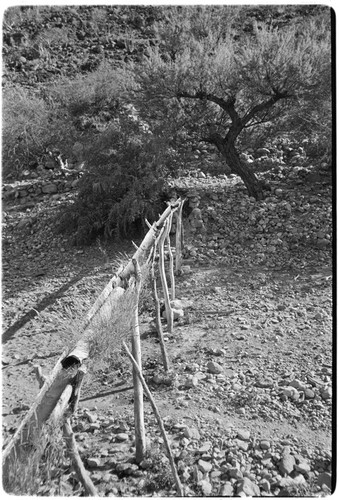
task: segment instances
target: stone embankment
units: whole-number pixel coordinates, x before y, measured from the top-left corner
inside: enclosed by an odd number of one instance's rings
[[[29,203],[33,204],[43,197],[48,196],[56,198],[63,193],[72,191],[77,188],[79,181],[79,173],[75,172],[65,177],[56,177],[33,179],[5,184],[2,186],[2,200],[4,204],[16,202],[16,204],[23,205]]]
[[[203,263],[214,260],[221,264],[271,264],[276,267],[307,256],[326,260],[326,254],[331,250],[332,240],[332,185],[320,175],[315,181],[309,182],[307,175],[301,180],[299,172],[292,168],[291,172],[285,177],[283,183],[280,179],[270,180],[271,189],[264,201],[259,202],[249,197],[240,179],[236,175],[190,179],[185,186],[185,181],[174,181],[171,186],[178,195],[187,197],[185,227],[186,257]]]

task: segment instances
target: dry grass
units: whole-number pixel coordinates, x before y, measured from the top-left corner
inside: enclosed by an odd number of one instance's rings
[[[19,458],[12,460],[3,476],[4,489],[8,493],[18,495],[42,495],[46,496],[65,495],[63,488],[67,483],[61,478],[65,477],[65,471],[69,466],[67,459],[60,425],[53,429],[47,424],[44,430],[38,435],[29,437],[30,441],[34,443],[34,449],[27,450],[23,447]],[[132,277],[128,287],[120,297],[113,294],[109,296],[104,305],[95,316],[90,324],[89,334],[86,333],[86,341],[88,341],[90,354],[87,363],[88,373],[87,384],[98,369],[114,369],[114,365],[121,358],[122,342],[127,342],[131,332],[133,312],[137,306],[138,295],[136,290],[134,277]],[[83,321],[85,314],[89,309],[91,297],[84,294],[73,300],[73,307],[64,307],[61,320],[59,313],[50,314],[48,320],[53,322],[65,346],[71,349],[83,336]],[[149,274],[149,265],[143,265],[141,269],[141,296],[148,297],[147,285]],[[125,264],[121,258],[121,268]],[[34,433],[34,429],[30,431]]]
[[[46,425],[42,432],[37,435],[35,429],[30,429],[30,433],[29,440],[34,443],[33,449],[26,449],[25,443],[22,443],[22,447],[19,451],[19,456],[9,458],[6,470],[3,470],[3,487],[6,492],[13,495],[46,495],[51,496],[63,494],[60,480],[68,465],[60,426],[56,426]]]
[[[102,369],[113,368],[116,361],[121,358],[122,342],[128,342],[132,329],[132,324],[133,312],[137,306],[138,297],[135,286],[134,279],[132,278],[130,285],[119,298],[112,294],[90,324],[91,333],[88,338],[90,349],[90,354],[87,364],[89,373],[93,372],[98,369]],[[142,274],[140,298],[142,300],[149,295],[149,291],[147,288],[147,284],[149,273],[149,265],[144,265],[141,269]]]

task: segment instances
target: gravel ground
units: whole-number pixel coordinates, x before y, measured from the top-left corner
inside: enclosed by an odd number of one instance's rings
[[[233,257],[231,266],[216,246],[207,263],[208,241],[201,240],[195,247],[197,253],[184,261],[184,272],[177,280],[177,297],[189,305],[175,325],[174,333],[165,337],[171,365],[170,373],[163,372],[160,351],[151,311],[146,299],[141,317],[142,346],[144,374],[162,415],[186,494],[193,496],[325,496],[331,491],[332,441],[332,275],[330,256],[321,248],[317,261],[315,249],[299,258],[294,254],[294,266],[282,268],[280,260],[275,267],[271,258],[263,264],[250,259],[250,246],[237,262],[237,247],[227,253]],[[80,249],[68,246],[67,240],[53,232],[54,211],[69,199],[65,196],[51,202],[41,202],[32,208],[8,207],[4,213],[3,246],[3,428],[5,444],[36,397],[38,387],[33,372],[33,364],[39,364],[47,375],[70,338],[70,313],[74,318],[89,307],[108,280],[122,252],[132,252],[129,246],[96,245]],[[131,372],[127,358],[123,354],[112,363],[96,367],[85,383],[78,412],[73,424],[81,456],[100,494],[106,496],[172,496],[176,494],[161,436],[149,403],[145,401],[145,416],[148,450],[144,461],[137,465],[134,460],[133,398]],[[58,479],[40,487],[39,494],[81,495],[81,488],[68,464],[65,460],[58,470]],[[217,216],[223,214],[224,205],[216,200],[213,209]]]

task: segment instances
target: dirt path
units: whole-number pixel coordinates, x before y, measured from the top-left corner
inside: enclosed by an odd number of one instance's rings
[[[177,297],[192,302],[175,326],[174,333],[165,337],[171,365],[171,374],[163,373],[159,346],[150,309],[145,308],[141,316],[142,352],[145,376],[155,397],[179,461],[182,455],[184,464],[181,476],[189,494],[218,495],[226,491],[232,496],[240,491],[242,478],[247,476],[253,487],[253,494],[282,493],[286,487],[293,487],[298,493],[318,493],[329,484],[332,428],[332,269],[308,267],[293,271],[263,267],[217,266],[202,267],[193,262],[185,261],[186,273],[177,279]],[[104,254],[96,248],[88,248],[78,252],[59,241],[64,250],[53,265],[46,266],[39,274],[39,248],[24,268],[24,258],[18,253],[12,260],[12,267],[4,270],[3,343],[3,430],[6,443],[32,403],[39,389],[32,367],[37,363],[47,375],[69,340],[70,330],[80,310],[86,311],[110,278],[113,264],[120,256],[116,247],[107,248]],[[82,454],[102,494],[143,495],[153,490],[172,496],[171,481],[162,481],[164,472],[154,468],[126,473],[133,449],[133,397],[130,365],[123,354],[109,366],[104,363],[88,376],[82,394],[76,430]],[[306,470],[283,474],[281,465],[283,449],[288,446],[297,463],[307,460]],[[150,406],[145,402],[147,438],[153,443],[161,443]],[[80,494],[66,474],[63,494]],[[112,436],[112,427],[117,436],[125,429],[128,440],[125,445]],[[260,447],[260,442],[269,442],[270,458]],[[199,438],[192,436],[186,429],[199,429]],[[197,454],[199,448],[219,450]],[[52,262],[53,253],[46,252],[45,260]],[[91,467],[91,459],[98,459],[101,465]],[[13,268],[17,271],[23,286],[19,286]],[[270,466],[267,476],[262,472],[267,469],[265,459]],[[211,469],[199,460],[211,463]],[[248,439],[242,440],[244,430]]]

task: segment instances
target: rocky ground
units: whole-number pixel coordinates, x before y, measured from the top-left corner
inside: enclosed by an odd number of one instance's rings
[[[186,494],[194,496],[325,496],[330,492],[332,473],[332,292],[331,245],[322,241],[331,238],[331,186],[326,176],[309,183],[306,178],[300,183],[288,177],[262,203],[249,199],[236,178],[201,177],[175,183],[177,191],[193,190],[199,194],[206,232],[199,235],[188,232],[183,273],[177,280],[177,297],[188,302],[184,316],[176,324],[173,335],[165,335],[171,366],[170,373],[164,373],[149,300],[145,297],[141,318],[143,364],[145,376],[162,415]],[[32,403],[38,391],[33,366],[38,363],[47,375],[70,338],[77,318],[89,307],[108,280],[122,255],[133,251],[129,245],[110,245],[99,241],[91,247],[75,248],[52,228],[58,210],[73,199],[73,192],[51,197],[43,197],[28,206],[9,203],[3,213],[3,426],[5,444]],[[102,496],[175,496],[175,490],[161,436],[149,403],[145,402],[148,451],[144,461],[138,466],[134,461],[133,397],[131,372],[127,358],[123,354],[108,365],[104,363],[88,375],[74,424],[76,438],[84,463]],[[40,494],[81,495],[81,487],[65,460],[51,483],[40,486]]]
[[[161,412],[186,496],[327,496],[332,486],[332,384],[333,380],[332,311],[332,189],[330,176],[331,158],[312,160],[305,153],[310,144],[246,152],[241,159],[272,185],[263,203],[247,197],[239,177],[209,176],[205,172],[212,172],[216,158],[202,150],[193,152],[194,164],[205,171],[170,183],[177,194],[198,200],[206,231],[196,231],[188,223],[183,274],[177,278],[177,297],[190,304],[166,340],[171,366],[170,373],[163,372],[160,351],[154,328],[151,301],[144,295],[141,319],[143,363],[145,376]],[[2,248],[3,347],[2,358],[3,445],[7,443],[39,392],[33,366],[38,364],[47,375],[65,347],[72,343],[80,316],[87,311],[123,259],[134,251],[129,243],[110,244],[99,240],[91,247],[75,248],[55,230],[60,210],[75,198],[76,182],[64,190],[64,179],[45,161],[36,178],[10,179],[15,183],[4,186]],[[139,59],[148,43],[157,44],[154,22],[158,9],[108,6],[104,9],[93,6],[72,7],[54,6],[7,11],[3,26],[4,85],[41,89],[60,76],[73,77],[91,72],[105,60],[117,65],[122,61]],[[134,460],[133,397],[131,369],[123,353],[111,361],[92,368],[85,381],[78,412],[73,422],[80,454],[101,496],[172,496],[176,494],[163,442],[149,403],[145,400],[145,416],[148,451],[144,461],[137,465]],[[39,495],[81,496],[83,491],[63,454],[48,480],[38,486]],[[188,220],[190,208],[187,202],[184,214]]]

